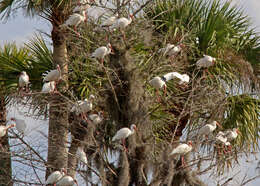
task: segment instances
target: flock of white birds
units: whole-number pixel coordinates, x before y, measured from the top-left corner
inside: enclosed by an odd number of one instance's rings
[[[95,124],[101,123],[103,119],[103,112],[99,112],[98,114],[90,114],[86,116],[93,108],[94,95],[90,95],[89,99],[86,99],[78,101],[72,106],[71,111],[85,120],[90,121]],[[183,86],[187,86],[190,80],[189,75],[176,72],[171,72],[161,76],[157,76],[149,81],[150,85],[155,88],[157,97],[159,98],[159,89],[164,89],[164,93],[166,97],[167,82],[175,78],[179,80],[179,85]],[[72,26],[74,27],[75,33],[78,25],[87,20],[86,10],[90,7],[89,0],[79,0],[78,5],[74,8],[73,13],[65,22],[61,27]],[[44,83],[41,92],[44,93],[53,93],[57,92],[56,85],[62,78],[61,68],[57,64],[57,68],[43,74],[43,81]],[[72,186],[75,182],[77,185],[77,180],[65,174],[67,170],[63,169],[60,171],[56,171],[51,174],[46,181],[46,184],[53,184],[67,186]],[[132,15],[128,18],[122,17],[118,19],[118,14],[110,17],[101,24],[101,27],[113,28],[119,29],[123,34],[125,40],[125,33],[122,31],[134,20]],[[237,137],[238,129],[234,129],[218,133],[216,137],[216,143],[231,147],[230,142]],[[16,118],[11,118],[12,124],[8,126],[0,126],[0,138],[6,135],[8,129],[16,126],[18,132],[24,135],[26,128],[26,124],[24,120]],[[181,52],[184,46],[182,43],[176,46],[172,44],[167,44],[166,47],[157,51],[163,55],[172,59]],[[137,129],[136,125],[132,124],[130,129],[126,127],[119,130],[112,139],[112,141],[121,140],[124,148],[126,151],[125,143],[125,139],[134,133]],[[105,56],[113,52],[112,46],[109,42],[106,46],[102,46],[98,48],[92,53],[91,57],[98,59],[103,64]],[[187,144],[183,143],[174,148],[170,155],[170,156],[178,154],[182,156],[182,164],[185,164],[183,156],[184,155],[192,150],[192,143],[190,140]],[[198,69],[204,68],[203,76],[205,76],[205,70],[207,73],[207,68],[213,66],[216,59],[207,55],[205,55],[195,63]],[[19,77],[19,91],[23,96],[24,90],[28,93],[29,89],[29,76],[24,70]],[[214,131],[219,123],[215,121],[202,127],[198,132],[199,136],[205,135],[206,137]],[[78,147],[77,156],[81,162],[87,164],[87,157],[82,147]]]

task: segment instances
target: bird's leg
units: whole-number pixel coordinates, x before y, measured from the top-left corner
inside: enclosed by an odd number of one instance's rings
[[[159,104],[160,100],[161,102],[159,94],[159,90],[157,88],[156,93],[157,101]]]
[[[209,74],[212,79],[213,79],[213,75],[207,70],[209,69],[207,69],[205,70],[207,74]]]
[[[186,162],[185,164],[184,156],[181,156],[182,166],[182,167],[186,167]]]
[[[74,30],[77,35],[80,36],[80,34],[81,33],[77,32],[76,25],[74,25]]]
[[[164,97],[168,96],[167,95],[166,93],[168,92],[166,92],[167,88],[164,84]]]
[[[231,152],[232,150],[232,146],[230,145],[228,145],[228,151]]]
[[[125,151],[128,152],[128,150],[125,145],[125,139],[120,140],[122,141],[122,145],[123,145]]]

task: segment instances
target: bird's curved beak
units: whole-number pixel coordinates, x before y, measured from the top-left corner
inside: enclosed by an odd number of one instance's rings
[[[242,134],[239,130],[238,128],[237,131],[236,129],[237,134],[242,135]]]

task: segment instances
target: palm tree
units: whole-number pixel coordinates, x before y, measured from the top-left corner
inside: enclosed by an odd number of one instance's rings
[[[61,68],[62,76],[62,82],[60,83],[59,90],[65,93],[68,87],[68,60],[66,44],[66,36],[65,32],[61,30],[59,26],[66,20],[71,12],[73,1],[66,1],[62,0],[54,1],[43,0],[39,1],[32,1],[28,0],[18,1],[8,1],[2,0],[0,3],[0,11],[3,18],[8,18],[17,8],[21,8],[25,11],[28,16],[39,16],[47,20],[51,23],[52,27],[51,36],[53,48],[53,54],[52,58],[54,66],[55,67],[58,63]],[[58,96],[53,96],[50,100],[51,102],[49,112],[49,137],[48,164],[49,168],[54,169],[67,168],[66,142],[68,137],[68,116],[67,105],[65,101]],[[49,174],[50,169],[47,169],[46,178]]]
[[[0,49],[0,80],[1,88],[0,95],[1,99],[0,112],[1,125],[5,125],[7,121],[6,118],[7,114],[6,110],[7,105],[9,104],[13,97],[11,96],[13,92],[17,92],[18,87],[17,84],[19,75],[22,70],[28,69],[28,65],[27,60],[29,59],[28,50],[24,48],[18,49],[15,44],[8,44],[1,48]],[[1,139],[1,143],[5,151],[0,153],[1,154],[0,159],[1,164],[0,173],[0,184],[5,185],[11,186],[13,184],[12,179],[11,157],[9,152],[10,152],[8,139],[7,135]]]

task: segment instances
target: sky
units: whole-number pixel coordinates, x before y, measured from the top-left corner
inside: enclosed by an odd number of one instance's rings
[[[37,29],[44,31],[48,33],[51,31],[51,27],[46,20],[44,20],[38,17],[33,19],[25,18],[22,13],[18,13],[15,17],[11,17],[7,22],[0,22],[0,47],[5,43],[11,42],[15,42],[19,45],[28,40],[37,32]],[[241,6],[245,13],[250,17],[253,24],[256,30],[260,32],[260,0],[230,0],[235,4]],[[253,156],[246,159],[240,163],[243,168],[243,172],[250,172],[250,174],[253,174],[255,170],[255,164],[250,164],[246,161],[252,162],[256,157]],[[30,122],[29,130],[40,125],[39,121]],[[253,186],[260,185],[260,179],[259,179],[251,183],[247,184],[247,186]],[[45,130],[48,123],[44,122]],[[234,181],[232,185],[236,185]],[[8,116],[14,115],[14,113]]]

